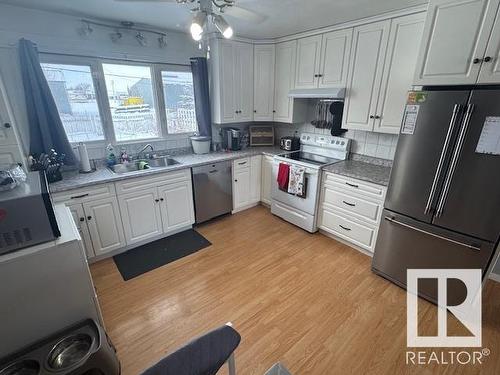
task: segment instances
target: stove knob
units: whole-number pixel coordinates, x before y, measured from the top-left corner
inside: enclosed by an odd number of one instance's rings
[[[339,143],[338,139],[335,143],[338,145]]]
[[[341,143],[342,147],[345,143],[346,142],[342,141]]]

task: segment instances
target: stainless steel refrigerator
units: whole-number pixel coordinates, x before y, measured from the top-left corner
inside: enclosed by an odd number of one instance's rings
[[[373,271],[401,286],[406,287],[406,271],[410,268],[482,268],[484,276],[492,260],[500,235],[500,137],[500,87],[424,87],[422,91],[410,92],[400,133],[372,265]],[[457,280],[448,283],[448,302],[461,303],[466,292],[463,284]],[[433,280],[423,280],[419,285],[419,295],[431,301],[437,301],[437,283]]]

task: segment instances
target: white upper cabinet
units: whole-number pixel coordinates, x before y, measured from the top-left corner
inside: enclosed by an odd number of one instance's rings
[[[299,89],[322,88],[345,86],[347,78],[348,67],[352,36],[352,29],[345,29],[320,35],[299,39],[297,45],[297,65],[295,83],[294,87]]]
[[[318,85],[320,64],[321,44],[322,36],[320,35],[299,39],[297,45],[297,62],[295,84],[295,88],[301,89],[316,88]]]
[[[255,45],[254,50],[254,121],[273,121],[274,97],[274,83],[275,61],[275,44],[270,44],[268,45]]]
[[[337,87],[346,85],[353,30],[348,29],[330,32],[323,35],[322,40],[318,87],[322,88]]]
[[[276,46],[276,61],[275,78],[274,121],[288,123],[292,123],[293,111],[293,99],[289,98],[289,91],[293,88],[294,82],[296,63],[297,40],[287,42],[279,43]]]
[[[254,80],[253,76],[254,72],[253,63],[253,45],[247,43],[243,43],[224,40],[216,40],[213,44],[213,55],[211,59],[211,63],[212,80],[211,85],[212,97],[213,119],[214,123],[228,123],[253,121],[253,112],[254,108],[253,103],[254,96],[253,92]]]
[[[493,65],[492,61],[484,62],[485,53],[500,0],[431,0],[429,4],[425,26],[418,56],[414,82],[417,85],[434,85],[473,84],[477,81],[481,69],[484,64]],[[492,35],[492,44],[497,38],[497,46],[492,46],[493,51],[498,45],[498,35]],[[485,73],[484,79],[490,82],[492,78]]]
[[[398,18],[392,20],[381,86],[377,108],[374,121],[374,132],[392,133],[397,134],[399,132],[407,97],[407,92],[410,88],[412,84],[418,50],[414,47],[419,45],[423,30],[425,18],[425,14],[417,14]]]
[[[352,51],[348,76],[346,97],[344,109],[343,123],[343,127],[347,129],[373,130],[373,123],[380,89],[380,85],[390,28],[391,20],[368,24],[354,28]]]
[[[496,17],[495,21],[488,44],[485,55],[482,62],[478,83],[500,83],[500,10],[499,10]]]

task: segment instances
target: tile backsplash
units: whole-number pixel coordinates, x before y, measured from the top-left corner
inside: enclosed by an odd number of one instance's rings
[[[352,140],[351,151],[353,153],[384,159],[393,160],[398,139],[398,135],[394,134],[388,134],[369,132],[361,130],[349,130],[341,136]],[[278,138],[285,136],[292,136],[295,134],[300,135],[300,133],[306,132],[325,135],[330,135],[330,129],[318,129],[309,123],[305,123],[300,125],[296,124],[292,125],[288,124],[275,124],[276,137]]]

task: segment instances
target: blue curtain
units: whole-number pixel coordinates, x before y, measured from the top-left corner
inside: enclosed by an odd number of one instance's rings
[[[209,93],[209,84],[207,63],[207,59],[202,57],[190,58],[193,77],[193,82],[195,102],[196,114],[198,125],[200,135],[207,136],[211,136],[212,132],[211,123],[212,123]]]
[[[65,164],[72,165],[76,164],[76,159],[66,134],[47,81],[41,68],[37,49],[34,43],[25,39],[20,39],[19,44],[20,64],[24,89],[29,124],[30,146],[30,155],[39,155],[42,153],[48,153],[50,149],[55,149],[59,155],[66,154]]]

